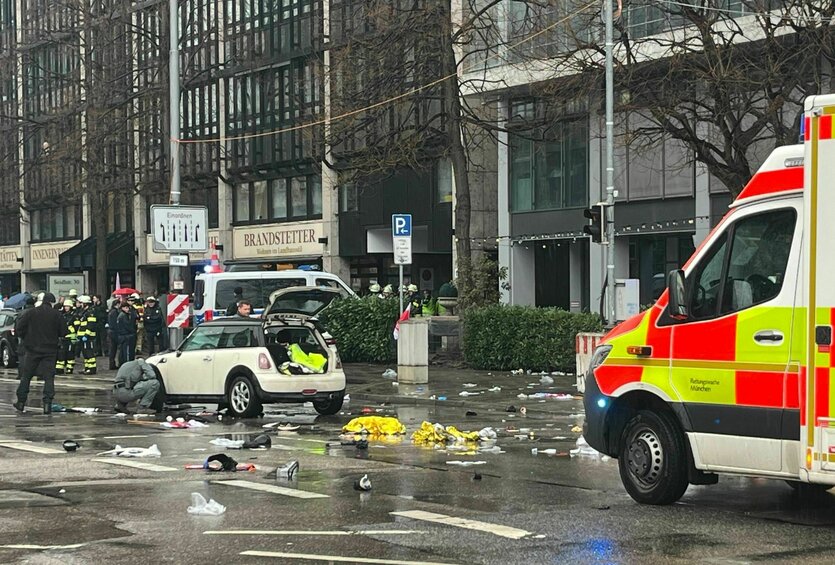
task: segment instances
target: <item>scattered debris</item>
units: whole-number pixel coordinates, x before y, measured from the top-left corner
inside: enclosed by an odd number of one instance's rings
[[[65,489],[61,489],[57,492],[60,494],[65,494],[66,492],[66,490]]]
[[[359,450],[367,450],[369,446],[368,440],[366,439],[360,439],[355,442],[356,449]]]
[[[575,399],[573,395],[565,393],[555,393],[538,392],[527,395],[521,392],[516,398],[522,399],[543,400],[543,399],[566,400],[573,400]]]
[[[455,460],[453,461],[447,461],[446,464],[449,465],[459,466],[466,467],[472,466],[483,465],[487,463],[486,461],[461,461]]]
[[[511,374],[514,375],[519,375],[524,374],[524,370],[520,369],[516,370],[511,370]]]
[[[474,396],[482,394],[482,392],[477,392],[463,391],[459,393],[459,396],[465,397]]]
[[[350,394],[345,394],[343,398],[343,403],[348,403],[351,401]]]
[[[292,480],[299,468],[299,462],[294,460],[290,461],[283,466],[277,469],[276,474],[277,478],[282,478]]]
[[[62,445],[66,452],[74,452],[81,447],[79,443],[73,440],[65,440]]]
[[[227,508],[211,498],[208,502],[200,493],[191,493],[192,505],[187,508],[188,514],[204,516],[217,516],[223,514]]]
[[[495,386],[487,390],[490,392],[499,392],[502,390],[501,387]]]
[[[588,444],[582,435],[576,442],[577,448],[570,450],[570,456],[573,457],[578,456],[582,456],[595,457],[600,455],[600,453]]]
[[[491,445],[493,446],[479,448],[478,453],[498,454],[502,454],[507,453],[502,450],[496,445]]]
[[[478,432],[463,432],[452,426],[444,426],[439,423],[433,424],[424,420],[419,429],[412,434],[412,441],[417,444],[431,445],[432,444],[441,444],[461,442],[476,442],[481,440]]]
[[[465,416],[471,417],[472,416],[477,416],[477,413],[473,411],[468,411],[470,410],[466,411]]]
[[[480,439],[485,440],[497,440],[497,435],[495,431],[492,427],[486,427],[478,432]]]
[[[479,481],[482,480],[482,475],[476,471],[477,472],[474,472],[473,480],[475,481]]]
[[[575,426],[571,428],[571,431],[574,433],[582,433],[583,429],[581,426]]]
[[[269,429],[273,429],[273,428],[277,431],[287,432],[288,431],[297,431],[301,426],[284,422],[274,422],[262,426],[262,428]]]
[[[226,438],[217,438],[210,441],[210,444],[229,449],[242,449],[245,440],[233,440]]]
[[[549,385],[554,383],[554,379],[549,376],[542,376],[540,379],[540,383],[544,385]]]
[[[527,414],[527,410],[524,406],[519,409],[519,413],[524,416]]]
[[[123,457],[160,457],[161,453],[156,444],[154,444],[147,448],[134,447],[128,448],[123,448],[117,444],[114,449],[98,453],[97,456],[108,455]]]
[[[394,369],[388,368],[384,373],[383,371],[382,377],[388,379],[393,379],[397,378],[397,373]]]
[[[477,384],[473,383],[463,383],[462,387],[463,386],[465,388],[473,388],[477,386]]]
[[[208,425],[193,419],[187,421],[183,418],[178,418],[175,420],[169,415],[164,423],[163,421],[160,425],[167,428],[174,428],[178,429],[191,428],[197,428],[208,427]]]
[[[557,450],[552,448],[544,449],[540,450],[536,448],[532,448],[531,450],[531,454],[534,455],[542,454],[547,455],[555,455],[557,454]]]
[[[517,409],[512,405],[511,405],[507,407],[505,411],[509,413],[513,413],[517,412]]]
[[[368,478],[367,474],[354,482],[354,489],[360,491],[364,491],[366,492],[371,490],[372,488],[371,482]]]
[[[393,385],[391,386],[397,387],[399,386],[399,382],[395,381],[391,383]]]
[[[271,440],[269,436],[265,434],[260,434],[251,440],[243,443],[242,447],[246,449],[269,449],[271,446]]]
[[[364,431],[369,434],[374,435],[389,435],[406,434],[406,427],[395,417],[379,416],[364,416],[353,419],[342,428],[342,432],[347,432],[360,433]]]

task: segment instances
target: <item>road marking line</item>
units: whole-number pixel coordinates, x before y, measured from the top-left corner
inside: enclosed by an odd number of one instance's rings
[[[269,557],[315,561],[323,561],[372,564],[389,565],[454,565],[450,563],[444,563],[424,561],[415,561],[393,560],[324,555],[258,551],[244,551],[239,555],[259,557]]]
[[[127,439],[142,438],[151,437],[147,435],[122,435],[120,436],[105,436],[101,439]]]
[[[297,437],[285,436],[277,436],[279,440],[285,441],[283,440],[301,441],[308,442],[326,444],[330,442],[324,440],[310,439],[302,437]]]
[[[24,549],[43,550],[66,549],[73,549],[82,547],[88,544],[84,543],[79,543],[81,544],[63,545],[42,545],[20,544],[16,544],[0,545],[0,548],[11,549]]]
[[[392,515],[404,517],[424,521],[431,522],[490,533],[502,537],[513,539],[520,539],[533,534],[527,531],[507,526],[455,517],[434,513],[416,510],[408,511],[391,512]]]
[[[104,390],[105,388],[97,386],[92,386],[77,384],[66,383],[58,381],[54,383],[56,387],[78,388],[81,389],[99,389]],[[0,382],[16,383],[20,380],[16,379],[0,378]],[[31,385],[33,389],[43,385],[38,381],[33,381]]]
[[[0,441],[0,447],[4,447],[17,450],[43,454],[60,454],[65,451],[32,444],[24,442]]]
[[[115,459],[96,458],[91,461],[96,462],[129,467],[156,472],[167,472],[178,471],[179,469],[128,459]]]
[[[304,499],[329,498],[329,495],[288,488],[275,485],[271,485],[242,480],[221,480],[212,482],[216,484],[239,487],[259,491],[266,492]]]
[[[268,530],[232,530],[228,531],[204,531],[203,535],[261,535],[268,536],[272,535],[281,536],[289,535],[298,536],[342,536],[365,535],[384,535],[388,534],[397,535],[422,535],[429,532],[410,530],[326,530],[318,531],[284,530],[274,531]]]

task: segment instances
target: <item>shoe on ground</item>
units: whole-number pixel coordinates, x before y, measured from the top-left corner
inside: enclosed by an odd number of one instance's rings
[[[22,402],[17,401],[12,404],[13,406],[18,412],[23,413],[25,412],[25,404]]]
[[[114,406],[114,411],[117,413],[131,414],[130,410],[126,404],[122,404],[118,403]]]

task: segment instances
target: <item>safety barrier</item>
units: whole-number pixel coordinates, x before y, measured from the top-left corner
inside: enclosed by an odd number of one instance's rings
[[[576,382],[578,393],[585,393],[585,377],[594,351],[601,341],[604,335],[601,333],[578,333],[575,340],[576,376]]]

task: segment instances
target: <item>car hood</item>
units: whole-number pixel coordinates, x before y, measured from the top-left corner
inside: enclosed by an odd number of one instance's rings
[[[275,320],[307,320],[316,316],[331,304],[333,300],[341,296],[340,291],[336,289],[316,287],[290,287],[275,291],[270,298],[270,306],[265,309],[263,316],[266,321]]]

